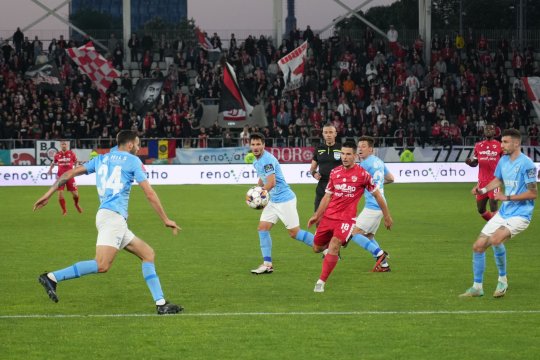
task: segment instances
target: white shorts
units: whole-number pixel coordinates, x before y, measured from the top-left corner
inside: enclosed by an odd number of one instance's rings
[[[529,226],[530,222],[522,217],[511,217],[507,219],[502,218],[497,212],[486,224],[482,229],[481,233],[487,236],[491,236],[495,231],[501,227],[507,228],[511,232],[511,238],[523,231]]]
[[[269,222],[273,224],[277,223],[278,219],[282,221],[287,229],[291,229],[297,227],[300,225],[298,212],[296,207],[297,201],[296,197],[286,202],[279,203],[275,203],[271,201],[268,204],[263,210],[259,221]]]
[[[122,249],[128,245],[136,236],[128,229],[126,219],[116,212],[106,209],[99,209],[96,215],[96,227],[98,231],[97,246],[110,246],[118,249]]]
[[[372,209],[364,208],[361,213],[357,217],[355,226],[363,231],[367,234],[376,234],[377,231],[380,225],[381,219],[383,218],[383,214],[381,210],[376,210]]]

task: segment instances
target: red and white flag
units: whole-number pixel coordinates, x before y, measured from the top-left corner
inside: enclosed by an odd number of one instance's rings
[[[205,33],[201,31],[197,26],[195,29],[196,36],[199,44],[202,49],[209,52],[220,52],[220,48],[214,48],[214,47],[210,40],[205,34]]]
[[[533,105],[535,111],[538,118],[540,119],[540,77],[523,77],[522,80],[529,99]]]
[[[96,86],[100,92],[105,93],[115,78],[120,77],[121,73],[113,67],[112,63],[99,54],[96,50],[92,42],[89,42],[78,48],[72,48],[66,49],[67,54],[77,65],[81,71],[89,77]]]
[[[306,41],[298,47],[278,61],[278,65],[283,73],[285,82],[285,91],[293,90],[301,86],[303,77],[306,59],[307,49],[308,44]]]

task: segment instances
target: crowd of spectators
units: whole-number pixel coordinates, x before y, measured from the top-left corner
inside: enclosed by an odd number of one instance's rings
[[[375,137],[379,146],[456,145],[481,137],[485,123],[492,122],[500,129],[518,128],[527,136],[531,145],[538,144],[538,126],[530,122],[530,106],[518,76],[538,75],[533,48],[517,49],[505,39],[499,39],[497,48],[491,50],[484,36],[472,34],[439,37],[435,33],[431,46],[431,62],[425,63],[423,55],[424,41],[419,37],[411,44],[400,44],[398,32],[392,26],[386,39],[377,39],[371,28],[366,28],[362,40],[336,34],[323,40],[308,27],[305,31],[293,30],[276,49],[270,38],[249,36],[241,43],[231,34],[228,48],[224,48],[217,33],[210,37],[212,43],[235,69],[246,96],[265,106],[269,126],[262,128],[224,129],[215,124],[207,129],[199,125],[203,110],[202,99],[219,97],[221,69],[219,57],[213,59],[194,42],[144,36],[140,39],[134,34],[128,44],[131,54],[126,57],[120,40],[112,35],[108,43],[108,56],[116,67],[125,73],[105,94],[100,93],[88,78],[80,73],[66,55],[65,48],[81,45],[71,40],[53,39],[46,50],[38,37],[31,41],[18,28],[11,42],[1,42],[0,77],[0,139],[18,139],[14,142],[0,142],[0,146],[28,147],[34,139],[77,139],[77,147],[94,147],[96,143],[82,140],[95,138],[103,148],[111,146],[116,133],[122,129],[136,129],[142,138],[161,137],[185,139],[182,146],[242,146],[247,133],[261,131],[277,146],[308,146],[320,137],[323,124],[333,122],[342,140],[367,135]],[[130,70],[137,63],[142,76],[163,78],[164,86],[155,107],[145,114],[134,113],[128,97],[134,85]],[[284,93],[285,82],[276,62],[304,41],[308,41],[309,45],[302,87]],[[56,61],[65,86],[61,92],[43,91],[23,75],[29,67],[50,60]]]

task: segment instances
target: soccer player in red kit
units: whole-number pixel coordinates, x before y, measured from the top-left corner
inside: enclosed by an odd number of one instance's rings
[[[74,168],[74,167],[78,162],[77,158],[74,152],[68,149],[69,141],[62,140],[60,143],[61,150],[56,153],[53,161],[50,166],[48,173],[51,174],[56,163],[58,166],[57,176],[60,177],[64,173]],[[62,214],[66,215],[67,211],[63,191],[65,186],[67,186],[67,190],[72,193],[75,206],[80,214],[82,213],[82,209],[79,205],[79,196],[77,186],[73,177],[66,184],[59,187],[58,190],[58,196],[60,205],[62,209]]]
[[[472,167],[479,166],[478,181],[477,188],[483,188],[495,178],[494,173],[500,158],[503,154],[501,143],[494,139],[497,130],[493,124],[488,124],[485,126],[484,133],[487,139],[476,143],[474,148],[473,157],[467,159],[466,164]],[[478,211],[487,222],[494,216],[498,209],[498,204],[494,194],[501,189],[497,188],[485,194],[477,194],[476,197]],[[489,199],[490,211],[487,211],[487,203]]]
[[[366,188],[374,196],[383,213],[385,225],[390,230],[393,221],[385,201],[368,172],[356,164],[356,142],[347,141],[342,144],[341,153],[342,165],[334,168],[331,172],[325,195],[314,215],[308,220],[308,227],[314,224],[319,224],[315,235],[313,249],[318,253],[328,248],[328,252],[324,258],[321,275],[314,288],[314,292],[324,292],[324,286],[329,276],[337,264],[339,251],[342,246],[346,244],[352,233],[356,220],[357,205]],[[387,254],[378,248],[377,265],[384,261]]]

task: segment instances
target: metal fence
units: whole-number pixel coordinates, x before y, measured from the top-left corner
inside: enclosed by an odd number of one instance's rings
[[[273,29],[245,30],[205,29],[210,36],[215,32],[219,35],[223,43],[223,47],[228,48],[231,34],[234,34],[239,44],[245,40],[250,35],[258,39],[262,34],[266,37],[271,37],[273,33]],[[518,32],[516,29],[474,29],[473,32],[477,41],[481,34],[487,39],[490,49],[496,49],[501,39],[506,39],[510,42],[514,39],[519,39]],[[53,38],[58,39],[61,34],[67,39],[70,37],[68,29],[58,29],[56,30],[29,30],[24,33],[32,41],[36,35],[43,43],[44,41],[45,49]],[[149,33],[153,38],[157,48],[159,41],[163,35],[167,41],[172,42],[181,39],[194,39],[194,34],[181,30],[161,30],[159,31],[153,31]],[[117,39],[122,39],[122,30],[116,29],[99,29],[95,30],[89,29],[86,32],[106,45],[112,33],[114,33]],[[540,30],[536,29],[528,29],[523,31],[523,41],[525,46],[530,45],[536,49],[540,49]],[[395,27],[399,34],[399,42],[406,46],[412,46],[418,34],[418,30],[401,28]],[[349,36],[362,44],[364,34],[364,30],[343,30],[338,34],[342,37]],[[453,45],[455,34],[459,29],[440,29],[432,28],[432,36],[437,33],[442,42],[446,35],[449,35]],[[334,35],[334,29],[332,28],[320,33],[321,39],[326,39]],[[0,30],[0,37],[5,39],[11,37],[15,31],[9,30]],[[374,38],[377,40],[383,37],[376,33]],[[284,34],[284,38],[288,37],[288,34]]]
[[[376,147],[396,147],[439,146],[473,146],[476,142],[481,141],[483,137],[471,136],[459,138],[455,141],[444,139],[429,137],[417,137],[413,138],[393,137],[374,137]],[[240,138],[224,138],[220,137],[203,139],[197,138],[170,138],[167,140],[175,140],[177,148],[189,149],[192,148],[222,148],[244,146],[249,146]],[[296,138],[286,137],[284,138],[266,138],[266,145],[270,147],[295,147],[316,146],[322,143],[321,137]],[[116,145],[115,139],[111,138],[104,139],[94,138],[89,139],[75,139],[71,140],[71,148],[89,149],[110,148]],[[24,148],[34,148],[36,140],[30,139],[21,140],[15,139],[0,139],[0,149],[6,150]],[[149,138],[141,138],[141,147],[147,147],[150,140],[157,140]],[[343,137],[340,141],[351,140],[358,141],[358,136],[353,137]],[[532,145],[530,139],[524,136],[523,145]]]

